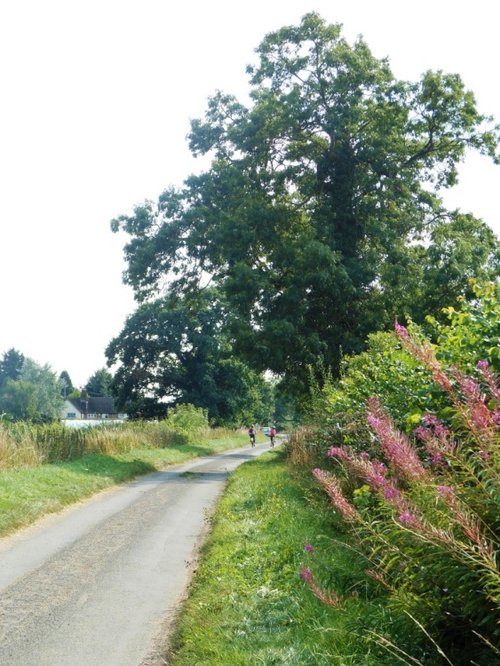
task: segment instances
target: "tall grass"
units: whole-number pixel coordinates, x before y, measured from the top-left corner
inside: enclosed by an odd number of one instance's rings
[[[74,460],[88,454],[95,453],[109,455],[124,453],[139,448],[162,448],[174,445],[187,444],[201,437],[205,440],[222,438],[227,431],[223,429],[210,429],[203,415],[195,419],[193,415],[194,408],[185,410],[190,419],[170,419],[158,422],[129,422],[122,424],[75,429],[67,427],[60,423],[42,424],[33,424],[24,422],[10,423],[0,423],[0,470],[36,466],[41,464]]]

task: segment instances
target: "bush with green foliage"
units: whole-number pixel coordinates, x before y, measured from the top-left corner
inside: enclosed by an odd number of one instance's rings
[[[477,362],[473,378],[455,367],[445,372],[432,345],[420,337],[411,335],[406,328],[396,325],[397,337],[404,350],[426,373],[448,403],[446,425],[438,418],[435,407],[441,409],[442,399],[434,405],[430,399],[420,424],[411,438],[400,431],[376,397],[368,400],[367,426],[373,437],[369,449],[361,452],[350,446],[331,446],[328,451],[329,458],[336,461],[333,470],[316,469],[312,471],[331,499],[334,508],[350,528],[367,560],[367,575],[379,581],[389,592],[389,606],[404,611],[422,631],[422,643],[398,641],[397,646],[389,637],[378,636],[377,640],[405,663],[429,664],[448,663],[487,666],[499,662],[500,578],[498,555],[500,524],[498,508],[500,459],[498,430],[500,394],[489,360],[482,359]],[[315,595],[321,594],[314,573],[308,569],[303,577]],[[387,368],[383,366],[377,381],[382,381]]]
[[[191,404],[180,404],[169,410],[167,418],[163,422],[166,427],[189,436],[209,429],[208,414],[206,409],[198,408]]]
[[[325,377],[321,386],[313,380],[309,408],[309,420],[317,429],[316,442],[326,447],[332,438],[361,450],[369,448],[373,439],[363,417],[369,397],[378,396],[388,414],[400,429],[410,433],[427,411],[431,411],[444,421],[448,421],[452,404],[449,396],[441,391],[433,380],[431,371],[408,351],[392,333],[378,332],[369,336],[366,351],[357,355],[343,357],[340,380]],[[500,296],[498,284],[490,283],[481,285],[472,283],[475,299],[467,303],[463,299],[461,309],[447,308],[443,310],[448,319],[448,324],[440,324],[433,318],[428,318],[429,332],[436,343],[433,347],[438,359],[448,368],[455,367],[464,372],[475,372],[474,366],[477,359],[488,359],[494,373],[500,370]],[[422,329],[410,323],[409,328],[413,336],[423,338]]]
[[[41,366],[31,359],[23,356],[13,350],[4,354],[4,359],[0,364],[0,413],[7,413],[15,420],[22,420],[36,422],[47,422],[60,418],[64,401],[61,394],[61,383],[48,364]],[[6,370],[7,365],[12,366],[12,358],[19,364],[13,373],[11,366]]]
[[[456,365],[465,372],[472,372],[477,358],[484,358],[488,359],[494,372],[500,373],[500,287],[498,283],[491,282],[482,284],[472,281],[471,288],[474,296],[472,300],[460,299],[462,308],[449,307],[442,309],[448,319],[448,324],[441,324],[432,317],[426,319],[432,327],[433,336],[437,339],[437,356],[446,366]]]

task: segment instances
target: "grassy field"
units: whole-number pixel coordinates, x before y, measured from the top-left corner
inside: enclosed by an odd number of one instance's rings
[[[177,464],[198,456],[208,455],[248,444],[248,436],[242,433],[232,433],[226,436],[196,443],[173,444],[163,448],[150,447],[144,448],[135,448],[127,452],[110,455],[100,454],[90,454],[72,461],[24,467],[0,471],[0,537],[22,527],[27,526],[43,515],[60,510],[66,506],[113,485],[130,479],[138,475],[162,469],[170,465]]]
[[[213,518],[213,530],[203,549],[199,568],[195,576],[189,598],[182,609],[166,659],[171,666],[215,665],[220,666],[257,665],[318,666],[335,663],[342,666],[369,666],[387,663],[377,652],[375,645],[363,639],[366,632],[384,622],[384,610],[362,572],[365,564],[357,561],[352,552],[335,544],[333,540],[337,535],[333,523],[317,507],[326,500],[308,480],[291,478],[283,453],[278,449],[242,466],[231,476],[226,493],[220,502]],[[340,591],[344,600],[335,608],[325,605],[314,596],[299,576],[300,567],[314,558],[323,558],[329,563],[324,567],[322,583]]]

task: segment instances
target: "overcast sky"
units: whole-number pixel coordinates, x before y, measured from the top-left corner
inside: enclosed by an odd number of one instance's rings
[[[317,10],[327,21],[344,23],[344,35],[351,41],[361,33],[377,58],[388,56],[395,75],[414,80],[428,68],[460,73],[467,86],[475,92],[480,111],[500,117],[498,26],[500,13],[497,2],[482,0],[463,4],[448,0],[346,0],[342,3],[324,0],[255,0],[250,3],[225,0],[187,0],[177,3],[158,0],[0,0],[0,276],[1,292],[0,355],[12,346],[39,363],[49,363],[57,373],[67,369],[75,385],[80,387],[105,361],[104,350],[135,306],[130,289],[121,284],[123,238],[110,233],[109,220],[148,198],[153,200],[168,184],[178,184],[198,166],[189,155],[186,140],[190,119],[203,115],[208,96],[218,89],[244,97],[248,89],[245,65],[254,60],[253,50],[268,31],[296,22],[308,11]],[[448,197],[450,203],[483,218],[499,234],[500,224],[497,209],[500,169],[477,157],[470,157],[462,169],[462,182]]]

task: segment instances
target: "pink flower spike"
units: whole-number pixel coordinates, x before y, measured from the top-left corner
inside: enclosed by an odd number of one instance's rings
[[[444,485],[440,485],[436,487],[437,492],[443,496],[445,498],[449,498],[454,496],[454,491],[453,487]]]
[[[401,325],[396,321],[395,320],[394,328],[395,332],[398,337],[407,339],[410,337],[407,329],[405,326]]]
[[[470,377],[460,377],[460,387],[467,398],[472,399],[477,399],[480,397],[481,393],[480,387],[474,379]]]
[[[305,544],[303,548],[305,552],[314,552],[315,549],[313,548],[315,547],[310,544]]]
[[[347,458],[347,454],[345,450],[341,447],[333,447],[333,446],[328,449],[327,454],[328,457],[346,458]]]
[[[311,570],[310,569],[306,567],[302,567],[300,570],[299,575],[302,580],[306,581],[310,581],[313,579],[313,575]]]
[[[446,427],[439,423],[435,425],[435,434],[438,438],[442,439],[446,439],[449,435],[450,434],[450,430]]]
[[[409,511],[405,511],[399,516],[399,520],[402,525],[407,526],[414,526],[418,525],[419,522],[416,516]]]
[[[399,497],[400,495],[399,491],[395,488],[391,486],[387,486],[385,489],[384,494],[385,499],[394,499]]]
[[[486,360],[479,360],[476,365],[477,369],[478,369],[483,371],[488,369],[489,367],[489,362]]]
[[[367,418],[368,423],[374,431],[378,438],[383,452],[389,464],[399,477],[408,480],[415,480],[425,478],[426,472],[420,460],[416,451],[411,445],[406,436],[402,433],[395,429],[390,419],[382,410],[377,400],[373,398],[369,400],[369,410]]]
[[[367,417],[367,422],[370,427],[375,430],[381,426],[382,424],[381,420],[375,416],[371,413],[369,413]]]
[[[428,428],[424,426],[418,426],[414,431],[415,438],[425,441],[431,437],[432,437],[432,431]]]
[[[437,466],[441,466],[444,462],[444,458],[441,452],[437,452],[432,455],[431,461],[433,465]]]
[[[337,480],[333,475],[318,468],[315,468],[312,473],[315,478],[319,481],[330,498],[335,509],[341,514],[344,519],[349,521],[358,519],[358,512],[343,495]]]

